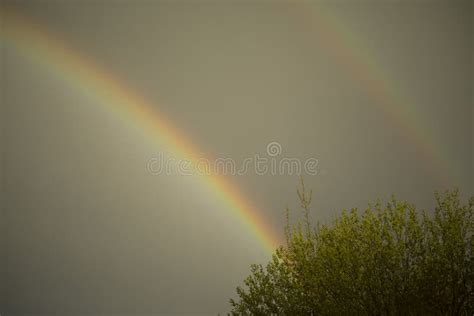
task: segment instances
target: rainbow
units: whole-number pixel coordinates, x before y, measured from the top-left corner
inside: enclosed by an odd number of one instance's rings
[[[50,32],[32,21],[10,11],[3,14],[4,26],[0,31],[0,40],[10,44],[31,59],[54,70],[74,86],[85,87],[90,94],[99,100],[113,112],[122,115],[133,122],[150,136],[164,141],[173,148],[175,153],[191,162],[195,162],[203,158],[202,152],[171,120],[154,108],[150,102],[131,89],[122,80],[118,80],[113,74],[98,66],[91,60],[73,50],[56,36],[52,36]],[[339,22],[334,15],[320,7],[316,9],[306,2],[292,8],[298,23],[302,23],[304,29],[313,31],[322,47],[334,60],[374,101],[413,146],[413,150],[428,164],[429,170],[435,174],[443,184],[451,184],[449,163],[450,159],[440,150],[436,140],[428,133],[429,129],[421,125],[422,119],[406,96],[394,89],[396,85],[375,61],[368,50],[364,50],[359,39]],[[203,177],[204,181],[218,194],[259,239],[267,250],[271,252],[282,242],[275,232],[259,214],[258,210],[241,195],[235,186],[223,177],[214,175]]]
[[[100,67],[84,56],[79,54],[38,24],[15,13],[9,11],[1,13],[5,23],[0,31],[0,40],[12,46],[33,61],[44,65],[56,72],[70,84],[74,86],[79,86],[87,90],[88,95],[100,101],[112,111],[132,121],[149,136],[163,141],[173,149],[174,154],[187,160],[193,165],[201,159],[206,158],[211,161],[210,157],[203,157],[202,151],[193,144],[190,139],[172,124],[172,121],[163,114],[158,112],[152,104],[119,80],[111,73]],[[241,195],[235,186],[222,176],[216,175],[208,175],[201,177],[210,187],[227,205],[253,233],[270,254],[281,244],[280,237],[261,216],[259,211]]]
[[[375,101],[376,106],[380,108],[398,129],[401,137],[406,138],[408,142],[412,144],[412,149],[427,165],[427,169],[440,184],[445,186],[453,184],[454,169],[449,162],[454,160],[446,151],[438,150],[442,148],[433,133],[429,134],[430,128],[423,124],[425,120],[422,114],[418,113],[408,97],[395,88],[397,85],[376,61],[373,54],[368,50],[367,45],[363,45],[363,40],[343,24],[333,11],[321,5],[313,6],[310,1],[304,1],[290,7],[297,24],[299,22],[303,30],[310,30],[317,36],[314,40],[318,42],[320,47],[334,60],[367,95]]]

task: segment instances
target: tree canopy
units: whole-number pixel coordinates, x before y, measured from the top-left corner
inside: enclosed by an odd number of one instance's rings
[[[473,263],[473,216],[474,196],[465,205],[460,202],[459,192],[455,190],[435,195],[436,207],[432,212],[418,212],[414,205],[393,199],[385,205],[377,203],[362,211],[355,209],[345,211],[329,225],[312,225],[309,220],[311,193],[306,193],[303,182],[298,192],[303,216],[295,225],[290,224],[288,209],[285,231],[287,244],[278,248],[266,266],[256,264],[251,266],[251,273],[244,281],[245,286],[237,288],[238,300],[231,299],[232,315],[424,315],[474,315]]]

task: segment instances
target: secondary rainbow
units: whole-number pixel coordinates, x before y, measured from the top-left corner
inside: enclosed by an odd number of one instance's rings
[[[209,157],[203,157],[202,151],[193,144],[190,139],[175,126],[172,121],[156,110],[151,103],[132,90],[125,84],[114,77],[113,74],[100,67],[84,56],[71,49],[66,43],[53,36],[45,28],[29,19],[9,11],[3,12],[4,24],[0,32],[0,39],[36,62],[45,65],[71,84],[87,91],[88,95],[99,100],[112,111],[132,121],[141,129],[145,130],[147,135],[153,138],[158,138],[173,148],[174,154],[191,162],[196,162],[200,159],[205,158],[212,161]],[[281,243],[279,236],[260,214],[258,210],[239,193],[238,189],[223,176],[215,175],[201,177],[205,182],[227,205],[253,233],[269,253],[273,252]]]
[[[343,21],[330,9],[322,5],[314,5],[310,2],[300,2],[291,6],[291,12],[304,31],[310,30],[316,37],[309,42],[315,41],[334,61],[341,69],[347,73],[374,102],[387,116],[397,128],[401,136],[405,138],[412,144],[412,148],[428,166],[428,170],[434,178],[439,181],[439,185],[448,186],[455,184],[453,176],[455,169],[450,162],[455,160],[449,152],[441,150],[442,146],[438,141],[433,130],[428,127],[422,114],[417,111],[413,101],[397,87],[398,86],[384,70],[370,51],[361,36],[344,25]]]

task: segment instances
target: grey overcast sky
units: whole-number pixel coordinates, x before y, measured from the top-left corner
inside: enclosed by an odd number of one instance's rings
[[[473,195],[473,64],[473,9],[471,1],[244,1],[2,1],[1,64],[1,238],[0,311],[1,315],[30,314],[215,314],[229,311],[228,301],[249,271],[250,263],[264,263],[270,256],[256,233],[226,200],[199,175],[152,174],[147,166],[152,158],[176,154],[159,133],[144,126],[128,112],[120,113],[112,98],[97,98],[96,85],[80,79],[80,71],[35,50],[34,44],[19,45],[5,34],[15,32],[14,15],[40,26],[42,34],[61,42],[70,51],[104,70],[117,82],[144,99],[205,156],[233,159],[239,166],[247,157],[293,158],[301,162],[317,158],[317,175],[303,173],[307,186],[313,189],[313,221],[330,222],[343,208],[364,207],[377,199],[387,200],[392,194],[428,210],[433,204],[433,191],[458,187],[464,196]],[[283,236],[284,208],[288,205],[297,217],[297,174],[261,173],[251,168],[241,175],[222,175],[267,225]],[[266,146],[273,142],[278,154],[270,157]]]

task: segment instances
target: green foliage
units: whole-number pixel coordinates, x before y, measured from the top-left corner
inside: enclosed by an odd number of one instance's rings
[[[445,315],[470,315],[474,314],[473,263],[473,215],[474,197],[465,205],[461,204],[458,191],[449,191],[442,195],[436,194],[436,208],[431,214],[419,213],[413,205],[393,199],[385,207],[378,203],[361,212],[356,209],[343,213],[330,225],[311,226],[309,220],[309,207],[312,194],[306,194],[303,182],[298,194],[303,212],[303,220],[292,226],[289,222],[289,214],[287,210],[286,245],[278,248],[267,266],[252,265],[251,274],[244,282],[245,288],[237,287],[238,301],[231,300],[233,315]]]

